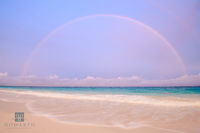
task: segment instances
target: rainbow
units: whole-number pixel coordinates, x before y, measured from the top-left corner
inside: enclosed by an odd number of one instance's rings
[[[33,50],[25,63],[21,73],[21,75],[26,75],[27,70],[29,67],[32,60],[32,59],[37,52],[40,48],[40,47],[44,45],[46,41],[50,38],[56,33],[64,28],[69,25],[79,21],[96,17],[109,17],[121,19],[129,21],[139,25],[148,30],[153,34],[164,42],[163,44],[167,46],[172,52],[175,56],[176,56],[177,60],[181,66],[183,71],[185,75],[187,75],[186,68],[184,63],[181,57],[171,43],[157,31],[151,27],[139,21],[132,18],[126,16],[122,16],[111,14],[95,14],[97,15],[92,15],[80,17],[72,20],[58,27],[52,31],[41,40],[36,46]]]

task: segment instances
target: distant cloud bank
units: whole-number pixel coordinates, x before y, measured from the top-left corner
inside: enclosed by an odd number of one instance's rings
[[[1,74],[0,72],[0,77],[4,77],[8,76],[8,73],[6,72],[2,72]]]
[[[110,78],[106,78],[87,76],[86,78],[80,79],[76,78],[72,79],[66,78],[59,78],[59,76],[55,74],[44,77],[43,78],[32,75],[22,76],[15,76],[17,77],[12,76],[8,76],[8,72],[2,72],[4,73],[0,73],[0,85],[21,86],[199,86],[200,84],[200,74],[194,75],[186,75],[179,77],[171,79],[163,80],[147,80],[137,76],[125,77]]]

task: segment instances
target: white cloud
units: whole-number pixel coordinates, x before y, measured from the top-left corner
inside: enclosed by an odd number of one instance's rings
[[[1,74],[0,72],[0,77],[4,77],[8,76],[8,73],[6,72],[2,72]]]
[[[58,77],[55,73],[55,75],[49,75],[48,78],[51,79],[58,79]]]
[[[106,78],[87,76],[86,78],[80,79],[76,78],[72,79],[66,78],[60,78],[55,74],[49,76],[45,78],[38,77],[31,75],[27,76],[13,77],[8,76],[0,79],[0,85],[19,85],[38,86],[195,86],[200,85],[200,74],[194,75],[186,75],[172,79],[160,80],[147,80],[137,76],[126,77]],[[8,74],[4,74],[2,75],[6,75]]]

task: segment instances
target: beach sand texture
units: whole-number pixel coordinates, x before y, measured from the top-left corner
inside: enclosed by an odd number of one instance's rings
[[[21,92],[20,93],[5,91],[1,91],[0,96],[1,96],[0,105],[0,133],[11,133],[15,132],[26,133],[28,132],[33,133],[44,133],[42,132],[55,133],[57,132],[62,133],[122,133],[200,133],[200,108],[199,99],[195,98],[191,99],[169,97],[158,99],[161,101],[156,104],[152,104],[156,101],[148,101],[151,100],[159,100],[155,98],[139,96],[124,98],[122,95],[118,96],[118,103],[110,100],[117,96],[109,98],[109,95],[105,96],[103,101],[102,95],[95,96],[96,100],[92,100],[93,95],[88,96],[82,95],[74,95],[75,99],[71,93],[70,95],[66,94],[67,97],[63,98],[58,98],[56,93],[42,94],[39,96],[26,93],[26,95]],[[12,126],[8,126],[8,124],[19,123],[14,121],[15,112],[24,112],[24,123],[30,123],[33,125],[26,127]],[[132,97],[132,102],[127,102],[127,100],[131,100]],[[179,107],[174,105],[179,104]],[[40,94],[40,92],[36,93]]]

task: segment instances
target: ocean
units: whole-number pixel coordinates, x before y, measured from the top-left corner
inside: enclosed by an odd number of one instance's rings
[[[43,91],[52,92],[71,93],[79,93],[98,94],[110,94],[114,95],[118,94],[127,95],[154,95],[158,96],[177,95],[190,95],[188,94],[200,95],[200,86],[195,86],[177,87],[33,87],[15,86],[0,86],[0,89],[16,90],[23,91]]]
[[[0,100],[5,101],[25,103],[29,111],[37,115],[49,117],[60,122],[76,124],[81,124],[99,126],[113,127],[126,128],[124,129],[137,128],[143,126],[148,126],[165,130],[169,130],[173,132],[184,133],[188,131],[196,133],[200,132],[200,87],[18,87],[0,86]]]

